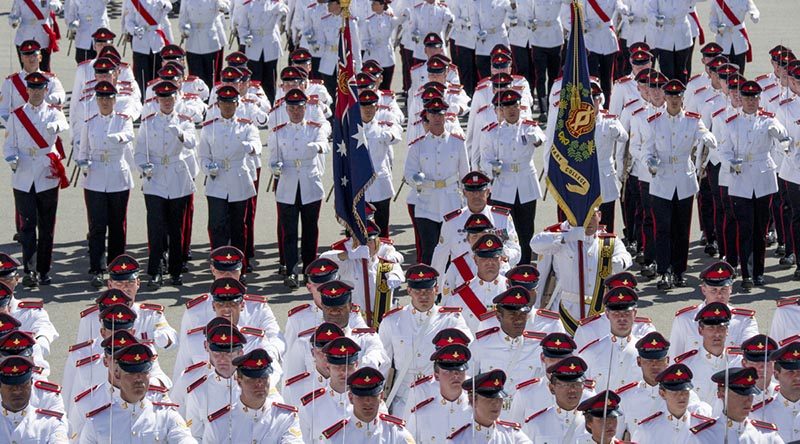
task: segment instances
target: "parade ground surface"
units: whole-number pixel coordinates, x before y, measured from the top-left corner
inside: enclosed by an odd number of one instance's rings
[[[60,382],[67,348],[75,339],[80,311],[90,305],[98,293],[89,286],[87,231],[87,219],[82,189],[71,187],[60,192],[51,285],[32,290],[17,287],[18,298],[42,298],[49,314],[61,336],[53,346],[49,360],[52,369],[51,380]],[[248,292],[269,296],[272,309],[283,328],[289,308],[311,300],[304,288],[289,292],[277,273],[276,216],[274,195],[265,188],[270,169],[265,168],[262,175],[256,223],[256,271],[247,278]],[[164,304],[169,322],[177,330],[187,300],[208,290],[211,279],[208,263],[207,207],[201,174],[197,179],[193,236],[193,259],[181,287],[166,285],[157,292],[146,291],[146,274],[136,301]],[[640,280],[639,315],[650,317],[659,331],[668,337],[674,313],[682,307],[699,302],[698,273],[714,260],[702,252],[696,207],[693,216],[687,288],[672,289],[669,293],[658,292],[654,281]],[[767,51],[778,43],[797,50],[800,46],[796,23],[800,17],[800,8],[795,0],[757,0],[762,16],[758,24],[747,23],[754,49],[754,61],[746,67],[746,76],[750,78],[772,70]],[[736,282],[731,304],[756,309],[760,332],[768,333],[776,299],[799,295],[800,282],[791,280],[794,267],[786,268],[779,265],[773,247],[767,250],[766,285],[744,294]],[[128,209],[127,232],[127,250],[146,267],[147,248],[144,198],[137,178],[137,187],[132,191]],[[21,259],[21,246],[11,240],[14,233],[14,207],[10,169],[4,163],[0,168],[0,249]],[[404,268],[412,264],[415,258],[412,228],[405,204],[406,193],[415,191],[405,187],[391,209],[391,235],[398,250],[405,255]],[[0,65],[5,75],[20,69],[12,45],[12,30],[7,21],[8,11],[0,13],[0,34],[5,42],[0,45]],[[342,237],[342,232],[334,217],[334,205],[332,200],[323,204],[321,214],[319,252],[325,251],[330,244]],[[74,53],[66,56],[67,40],[61,40],[62,51],[54,55],[52,67],[70,94],[73,83],[75,68]],[[536,231],[556,222],[555,199],[548,198],[537,203]],[[394,183],[399,188],[406,156],[406,143],[395,144]],[[169,351],[160,350],[161,365],[171,374],[175,355],[175,347]],[[714,38],[707,26],[710,1],[697,4],[707,38]],[[112,20],[111,31],[120,32],[119,2],[111,5]],[[698,50],[694,51],[693,73],[701,71]],[[328,171],[324,180],[326,191],[331,184],[330,159],[328,155]],[[537,170],[541,171],[542,158],[539,152],[536,157]],[[398,70],[393,86],[396,92],[400,87]],[[176,17],[173,21],[173,35],[179,35]],[[621,219],[617,205],[617,224],[621,233]],[[130,63],[131,51],[128,47],[125,60]],[[409,303],[404,292],[400,303]],[[262,130],[261,140],[266,142],[266,132]]]

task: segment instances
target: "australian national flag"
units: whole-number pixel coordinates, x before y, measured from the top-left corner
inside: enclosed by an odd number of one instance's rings
[[[373,180],[374,172],[367,144],[356,93],[350,29],[350,21],[346,20],[340,34],[338,76],[335,111],[333,126],[333,175],[335,195],[335,210],[337,219],[363,246],[366,242],[365,191]]]
[[[547,186],[556,199],[561,210],[566,214],[568,223],[573,227],[585,226],[593,214],[593,209],[602,203],[596,148],[594,141],[596,113],[592,99],[584,36],[583,11],[575,0],[571,3],[572,23],[563,71],[563,76],[558,113],[549,154]]]

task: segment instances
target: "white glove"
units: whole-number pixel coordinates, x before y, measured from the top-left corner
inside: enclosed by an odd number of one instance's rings
[[[756,24],[759,22],[760,18],[760,13],[758,12],[752,12],[750,15],[751,19],[754,24]]]
[[[702,139],[703,145],[709,148],[710,149],[716,149],[718,145],[718,144],[716,139],[712,133],[709,132],[704,135]]]
[[[166,347],[169,342],[169,339],[167,335],[163,334],[161,335],[155,335],[155,339],[154,341],[156,346],[163,349]]]
[[[361,245],[348,252],[348,259],[369,259],[369,248],[365,245]]]
[[[54,135],[58,133],[60,128],[58,123],[56,122],[51,122],[46,125],[46,127],[47,131]]]
[[[10,15],[9,18],[9,22],[12,27],[12,28],[16,28],[20,25],[21,19],[20,21],[20,17],[15,15],[13,16]]]
[[[218,11],[223,14],[226,14],[230,12],[230,9],[228,5],[220,2],[218,2]]]
[[[401,286],[402,282],[402,280],[396,277],[390,276],[387,280],[387,284],[390,290],[393,290]]]
[[[249,35],[244,38],[244,42],[245,46],[251,46],[253,42],[253,36],[251,35]]]
[[[189,37],[191,32],[191,24],[188,23],[182,26],[181,33],[182,37],[185,39]]]
[[[770,136],[771,137],[775,139],[781,139],[784,137],[778,127],[773,125],[769,127],[768,132]]]
[[[176,125],[169,125],[168,128],[173,135],[178,138],[182,138],[183,134],[183,131]]]
[[[612,138],[615,139],[619,139],[619,138],[621,134],[620,130],[617,126],[613,125],[611,126],[610,126]]]
[[[125,143],[125,138],[122,134],[116,133],[112,133],[107,135],[108,139],[109,139],[113,142],[118,143]]]
[[[144,28],[140,26],[136,26],[134,29],[134,35],[138,38],[140,39],[143,38],[144,34]]]
[[[564,240],[570,242],[580,241],[585,239],[585,229],[582,227],[572,227],[569,231],[564,234],[563,235]]]

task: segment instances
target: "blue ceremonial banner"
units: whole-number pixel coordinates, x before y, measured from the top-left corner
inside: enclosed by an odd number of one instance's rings
[[[571,3],[572,23],[563,71],[563,77],[557,119],[555,123],[554,135],[549,155],[547,187],[556,199],[559,207],[565,214],[570,225],[574,227],[586,225],[593,214],[593,209],[602,204],[596,148],[594,141],[594,134],[596,119],[596,111],[592,100],[586,49],[584,39],[583,11],[576,1]]]
[[[345,23],[340,33],[338,76],[335,112],[333,126],[333,176],[335,195],[335,211],[337,219],[362,245],[366,245],[365,191],[374,179],[374,171],[367,145],[354,80],[354,71],[350,27],[350,20],[345,19]]]

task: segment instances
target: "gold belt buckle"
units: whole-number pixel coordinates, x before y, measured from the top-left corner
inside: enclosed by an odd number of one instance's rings
[[[226,169],[226,171],[230,169],[230,160],[228,159],[224,159],[222,163],[222,166],[225,171]]]
[[[109,162],[110,156],[108,152],[105,152],[100,155],[100,159],[102,162],[107,163]]]
[[[168,155],[163,155],[161,161],[162,165],[169,165],[170,161],[170,159]]]
[[[678,164],[678,157],[676,156],[671,156],[670,159],[670,163],[676,164],[677,162]]]
[[[748,154],[745,159],[748,162],[752,162],[753,158],[752,154]]]
[[[38,148],[29,148],[28,152],[30,157],[36,157],[37,149]]]
[[[510,166],[510,171],[514,173],[518,173],[519,171],[519,163],[512,163]]]
[[[294,165],[296,168],[300,168],[302,165],[302,160],[298,159],[295,159],[294,161]]]
[[[441,189],[446,187],[446,180],[436,180],[435,183],[435,188],[437,189]]]
[[[512,399],[509,397],[507,397],[503,399],[502,410],[506,411],[510,410]]]

